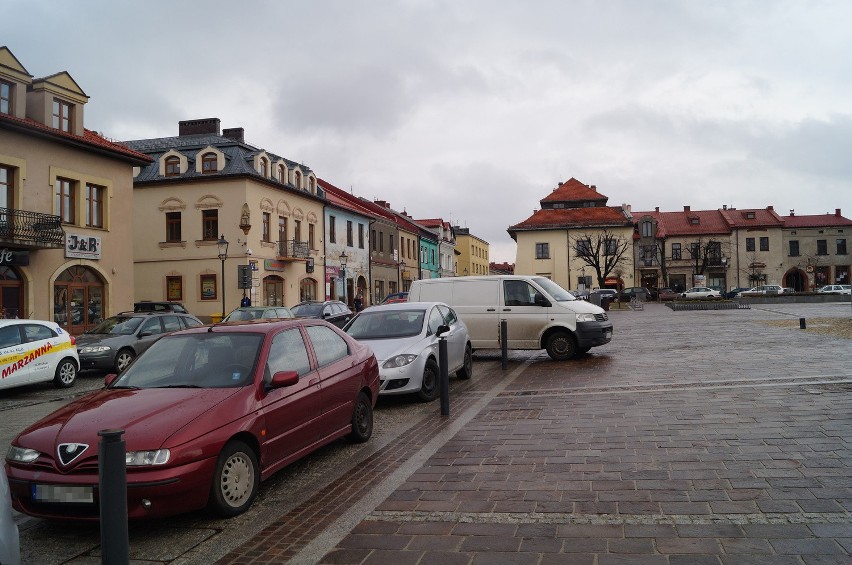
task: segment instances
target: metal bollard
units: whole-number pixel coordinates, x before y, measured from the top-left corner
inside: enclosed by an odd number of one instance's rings
[[[101,547],[103,564],[129,564],[129,540],[127,510],[126,457],[124,440],[120,437],[124,434],[124,430],[102,430],[97,433],[102,439],[99,446],[99,479]]]
[[[449,416],[449,386],[448,363],[447,339],[442,336],[439,340],[439,358],[440,380],[440,388],[441,416]]]
[[[507,333],[507,319],[501,319],[500,325],[501,347],[501,366],[502,370],[506,371],[508,364],[508,356]]]
[[[803,317],[799,319],[800,325],[800,329],[806,329],[806,319]]]

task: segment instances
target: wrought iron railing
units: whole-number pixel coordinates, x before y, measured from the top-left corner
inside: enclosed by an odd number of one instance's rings
[[[287,240],[279,241],[279,251],[278,253],[279,257],[307,259],[310,254],[309,246],[307,241]]]
[[[62,248],[65,244],[65,233],[59,216],[23,210],[0,208],[0,241],[12,241],[36,246]]]

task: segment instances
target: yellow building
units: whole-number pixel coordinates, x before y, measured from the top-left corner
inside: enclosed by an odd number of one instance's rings
[[[455,251],[457,252],[456,272],[457,276],[480,276],[489,274],[489,243],[486,241],[470,233],[469,228],[465,228],[454,226],[453,229],[456,239]]]
[[[81,333],[109,315],[134,307],[132,208],[132,168],[150,163],[150,158],[84,128],[84,108],[89,98],[67,71],[35,79],[7,48],[0,46],[0,314],[4,317],[28,317],[55,321],[72,333]]]

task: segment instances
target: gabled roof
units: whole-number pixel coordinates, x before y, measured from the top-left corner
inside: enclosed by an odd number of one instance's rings
[[[572,177],[571,179],[562,183],[547,196],[540,201],[541,204],[554,202],[577,203],[592,201],[606,203],[608,197],[597,192],[595,185],[589,186]]]
[[[515,231],[524,231],[550,229],[559,229],[593,227],[610,227],[629,226],[633,224],[625,215],[621,207],[589,207],[587,208],[573,208],[543,209],[534,212],[532,216],[521,222],[512,226],[508,230],[510,234]]]
[[[365,205],[361,199],[319,178],[318,183],[325,191],[328,203],[343,209],[372,218],[376,218],[376,213],[371,210]]]
[[[797,215],[793,214],[783,217],[784,225],[785,228],[819,228],[842,227],[848,227],[852,226],[852,220],[842,217],[840,209],[836,209],[835,214],[807,215]]]

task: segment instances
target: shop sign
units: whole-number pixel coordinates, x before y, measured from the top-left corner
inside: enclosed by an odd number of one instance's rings
[[[87,236],[72,234],[68,233],[66,238],[65,253],[65,258],[74,258],[97,259],[101,259],[101,238],[96,236]]]
[[[4,248],[0,248],[0,266],[25,266],[29,265],[29,251],[15,251]]]
[[[283,261],[277,260],[267,259],[263,261],[265,270],[270,271],[284,271],[288,263]]]

